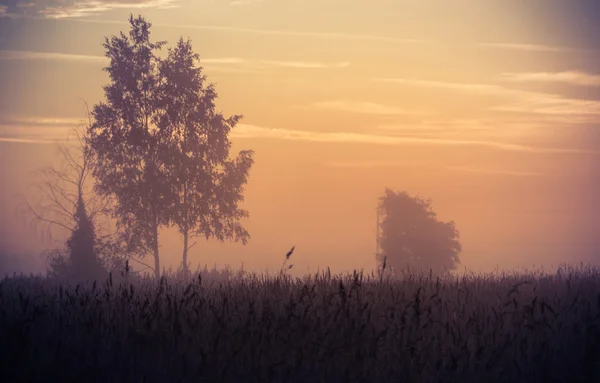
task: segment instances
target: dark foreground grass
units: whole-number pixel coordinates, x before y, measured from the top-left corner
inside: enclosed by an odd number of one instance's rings
[[[339,277],[324,275],[301,279],[248,276],[228,282],[209,282],[197,278],[186,282],[170,280],[74,285],[63,285],[42,278],[6,278],[0,284],[0,382],[417,382],[600,382],[600,273],[592,268],[563,270],[557,274],[493,275],[438,279],[430,276],[408,276],[401,280],[369,278],[356,274]]]

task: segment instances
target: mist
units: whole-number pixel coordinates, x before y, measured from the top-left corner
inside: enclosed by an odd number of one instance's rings
[[[191,266],[217,265],[256,271],[277,270],[286,251],[296,245],[293,274],[300,275],[328,267],[337,271],[376,268],[376,202],[386,187],[430,198],[441,220],[455,220],[462,246],[460,270],[485,271],[545,267],[552,269],[561,264],[597,263],[598,191],[598,76],[599,50],[596,42],[586,39],[598,28],[590,20],[596,8],[583,0],[572,6],[544,3],[544,12],[534,12],[539,3],[520,7],[507,1],[502,6],[483,1],[467,14],[463,5],[448,6],[444,23],[433,16],[431,5],[399,4],[384,12],[383,5],[341,8],[339,16],[326,22],[308,3],[290,14],[275,4],[237,6],[209,5],[214,22],[232,23],[220,29],[212,26],[205,12],[182,12],[183,7],[160,11],[148,6],[146,13],[153,21],[153,36],[173,42],[180,36],[190,36],[209,81],[215,83],[218,94],[217,108],[227,115],[245,115],[231,135],[232,153],[249,148],[256,152],[241,206],[251,215],[242,221],[251,236],[247,245],[202,239],[190,252]],[[4,272],[41,270],[40,252],[55,245],[42,240],[14,210],[17,199],[35,180],[31,172],[57,158],[51,141],[61,140],[76,123],[86,117],[83,100],[91,106],[103,99],[102,88],[108,81],[102,47],[103,39],[126,28],[126,12],[108,6],[107,11],[86,10],[95,16],[60,18],[2,17],[0,121],[0,241]],[[166,268],[178,266],[183,242],[174,229],[161,229],[161,250]],[[72,11],[67,3],[53,8],[37,3],[29,11],[39,15]],[[5,12],[13,16],[22,11],[12,6]],[[81,40],[68,38],[75,29]],[[389,13],[397,14],[398,20],[389,21]],[[307,21],[292,14],[304,14]]]
[[[0,1],[0,350],[9,350],[0,369],[0,381],[142,381],[295,382],[317,381],[502,382],[600,382],[600,203],[600,81],[599,4],[596,0],[472,1],[248,0],[182,1],[178,0]]]
[[[234,147],[243,145],[257,150],[256,163],[246,190],[243,206],[252,214],[244,222],[252,237],[247,245],[200,239],[198,245],[189,251],[192,267],[217,266],[260,272],[266,270],[277,271],[286,252],[293,246],[297,246],[292,274],[301,275],[329,267],[336,272],[375,268],[376,201],[386,187],[432,198],[434,208],[442,220],[455,220],[463,247],[460,270],[485,271],[544,267],[551,269],[564,264],[597,263],[597,213],[592,176],[582,160],[578,172],[554,176],[540,175],[500,174],[457,166],[455,170],[443,170],[452,167],[411,165],[420,162],[428,153],[408,147],[377,148],[380,163],[372,160],[352,144],[336,144],[335,149],[345,154],[336,162],[288,160],[306,150],[314,158],[327,158],[331,145],[305,143],[295,154],[293,144],[279,143],[272,145],[238,139]],[[2,223],[3,272],[40,272],[43,259],[39,253],[64,239],[44,240],[15,209],[19,194],[24,194],[35,181],[34,169],[58,158],[53,145],[4,144],[2,156],[18,154],[19,158],[35,159],[19,163],[3,160]],[[173,229],[161,230],[161,247],[165,267],[177,269],[183,244],[180,235]],[[522,161],[531,158],[532,154],[522,154]],[[396,159],[386,164],[387,157]]]

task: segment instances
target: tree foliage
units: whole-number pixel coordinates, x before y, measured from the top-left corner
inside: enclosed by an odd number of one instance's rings
[[[202,73],[202,67],[198,65],[199,55],[193,52],[191,41],[180,39],[175,48],[169,49],[168,57],[160,62],[159,71],[161,82],[159,89],[160,116],[157,127],[169,137],[166,167],[175,198],[173,206],[170,210],[173,223],[184,238],[182,263],[184,271],[188,270],[187,256],[189,248],[195,245],[188,242],[193,238],[199,236],[221,240],[232,239],[246,244],[249,234],[240,223],[240,219],[248,217],[248,212],[238,207],[238,203],[243,201],[243,187],[247,181],[249,171],[253,163],[253,151],[242,151],[235,159],[228,159],[231,146],[228,135],[242,117],[237,115],[226,118],[214,108],[217,93],[213,84],[206,84],[206,77]]]
[[[157,73],[158,58],[155,54],[165,42],[151,43],[150,38],[150,24],[140,17],[136,19],[130,17],[130,35],[121,34],[105,40],[104,47],[111,64],[104,69],[109,73],[110,82],[104,89],[106,100],[95,105],[92,112],[94,121],[90,129],[90,145],[96,155],[94,174],[97,180],[95,187],[98,193],[104,196],[110,196],[114,199],[113,216],[118,219],[119,231],[123,234],[122,241],[127,244],[127,249],[140,255],[152,253],[154,257],[154,273],[158,276],[160,272],[158,235],[160,227],[169,224],[168,209],[173,201],[163,165],[167,138],[156,126],[158,119],[157,99],[159,80]]]
[[[82,194],[80,194],[77,203],[77,207],[74,215],[76,226],[66,244],[69,252],[72,271],[76,277],[85,280],[91,280],[101,278],[105,276],[105,271],[97,253],[97,240],[94,225],[86,210]]]
[[[248,217],[248,212],[238,207],[238,203],[243,201],[243,187],[247,181],[248,174],[253,162],[253,151],[241,151],[235,159],[229,159],[230,145],[228,135],[242,117],[237,115],[226,118],[215,109],[216,92],[213,84],[206,84],[206,78],[202,73],[202,67],[198,65],[199,57],[192,49],[191,42],[180,39],[175,48],[169,50],[168,57],[160,63],[161,85],[159,89],[161,112],[158,124],[160,130],[170,137],[166,166],[173,191],[176,196],[173,207],[168,210],[172,213],[173,223],[183,237],[184,244],[182,262],[183,270],[188,271],[187,255],[189,250],[193,245],[188,242],[198,236],[211,237],[223,241],[229,239],[246,243],[250,234],[244,229],[238,220]]]
[[[425,200],[417,196],[412,197],[405,192],[396,192],[386,189],[385,194],[379,198],[378,212],[383,218],[380,223],[380,235],[379,240],[381,253],[377,254],[379,262],[383,262],[384,256],[387,264],[396,271],[407,269],[424,271],[445,272],[455,269],[459,262],[459,254],[462,248],[459,239],[459,234],[454,222],[442,222],[438,220],[437,215],[432,209],[430,200]]]

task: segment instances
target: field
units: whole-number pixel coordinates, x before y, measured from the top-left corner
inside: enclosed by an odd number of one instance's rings
[[[10,382],[393,382],[600,382],[600,272],[592,268],[564,268],[553,274],[496,274],[438,278],[428,275],[408,275],[394,279],[356,273],[337,277],[324,273],[301,279],[248,275],[221,282],[199,275],[186,281],[164,278],[160,281],[124,280],[82,285],[66,285],[44,278],[11,277],[0,281],[0,382]]]

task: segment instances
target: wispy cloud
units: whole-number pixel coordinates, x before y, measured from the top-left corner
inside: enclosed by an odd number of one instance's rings
[[[420,166],[418,165],[410,164],[398,162],[386,161],[365,161],[347,162],[343,162],[333,161],[331,162],[326,162],[325,165],[327,166],[341,168],[375,168],[400,167],[404,168],[407,167]]]
[[[222,58],[200,58],[200,65],[211,71],[228,71],[250,72],[254,73],[265,67],[273,67],[273,66],[285,68],[310,69],[345,68],[351,65],[349,62],[330,63],[322,62],[298,61],[284,61],[262,60],[253,61],[237,57],[226,57]],[[0,50],[0,60],[58,60],[75,61],[95,63],[107,65],[110,62],[106,56],[48,52],[26,51]],[[249,68],[243,68],[233,69],[232,66],[245,66]]]
[[[400,146],[404,145],[439,146],[469,146],[484,147],[497,150],[508,151],[534,153],[577,154],[600,154],[600,152],[580,149],[566,148],[548,148],[489,141],[426,138],[394,136],[347,132],[318,132],[261,127],[253,125],[241,124],[232,131],[232,136],[239,138],[258,138],[333,143],[351,143]]]
[[[75,127],[83,125],[87,122],[84,118],[56,117],[22,116],[1,115],[0,118],[0,142],[31,144],[47,144],[56,143],[67,139],[70,131]]]
[[[425,119],[403,124],[383,124],[373,127],[374,131],[385,134],[395,135],[443,138],[455,138],[512,140],[526,137],[530,138],[534,135],[543,135],[553,128],[563,128],[567,126],[581,125],[586,126],[597,123],[599,117],[592,115],[582,115],[578,116],[568,115],[537,115],[525,116],[517,114],[507,114],[500,116],[456,119],[449,118],[443,119]]]
[[[368,102],[345,101],[339,100],[335,100],[333,101],[326,101],[318,102],[305,106],[297,106],[297,108],[306,109],[311,109],[335,111],[357,113],[364,114],[387,115],[400,115],[413,114],[414,112],[407,111],[402,108],[393,106],[388,106],[376,103]]]
[[[423,87],[441,89],[445,89],[465,92],[483,95],[507,95],[508,93],[513,94],[511,90],[497,85],[490,84],[468,83],[452,82],[429,80],[424,80],[404,78],[382,77],[372,78],[372,81],[392,83]]]
[[[525,137],[537,132],[544,128],[548,127],[549,123],[545,121],[514,119],[500,119],[483,118],[479,119],[458,119],[436,120],[426,120],[416,121],[405,124],[385,124],[374,127],[378,132],[391,135],[412,136],[420,137],[472,139],[481,140],[499,139],[501,140]]]
[[[337,68],[346,68],[352,65],[348,62],[331,63],[315,62],[288,61],[270,61],[261,61],[260,63],[273,66],[286,67],[292,68],[311,69]]]
[[[561,72],[537,72],[515,73],[503,73],[501,79],[512,82],[536,82],[559,83],[588,86],[600,86],[600,75],[593,75],[576,71],[565,71]]]
[[[325,166],[340,168],[368,169],[383,168],[412,169],[433,168],[437,167],[431,164],[420,162],[397,161],[377,160],[368,160],[364,161],[329,161],[324,163]]]
[[[52,140],[45,140],[35,139],[23,138],[5,137],[1,137],[0,135],[0,142],[9,143],[33,144],[42,144],[46,145],[51,144],[56,144],[57,142],[58,141]]]
[[[264,0],[233,0],[229,2],[230,7],[231,6],[239,6],[250,5],[259,4],[264,2]]]
[[[328,166],[342,168],[360,168],[364,169],[383,168],[407,168],[412,169],[419,168],[435,169],[455,172],[481,174],[482,175],[500,175],[520,177],[540,177],[547,176],[547,174],[536,172],[530,172],[515,170],[482,168],[461,166],[441,166],[433,164],[414,163],[393,161],[367,161],[345,162],[338,162],[335,161],[324,163]]]
[[[0,60],[57,60],[80,61],[84,61],[103,64],[108,63],[108,59],[104,56],[73,54],[50,52],[20,51],[8,50],[0,50]]]
[[[499,49],[512,50],[522,51],[537,52],[561,52],[573,49],[569,48],[544,45],[532,44],[525,44],[503,43],[482,43],[478,45],[483,47]]]
[[[52,117],[21,116],[9,116],[5,115],[0,117],[0,126],[51,126],[70,127],[78,125],[86,122],[85,119]]]
[[[554,94],[537,92],[507,88],[499,85],[489,84],[467,83],[450,82],[423,80],[400,78],[372,78],[373,81],[401,84],[430,88],[451,90],[475,95],[499,97],[510,101],[507,103],[491,107],[488,109],[497,111],[527,113],[531,114],[550,115],[595,116],[600,115],[600,101],[569,98]]]
[[[138,9],[149,8],[168,9],[176,7],[178,0],[0,0],[0,16],[17,17],[33,17],[60,18],[75,18],[95,15],[115,9]]]
[[[49,52],[26,51],[4,50],[0,50],[0,60],[63,60],[86,61],[108,64],[109,60],[106,56],[74,54],[67,53]],[[202,58],[199,63],[214,64],[242,64],[247,63],[245,59],[233,57],[228,57],[224,58]]]
[[[189,29],[207,30],[251,34],[281,36],[298,37],[315,38],[322,39],[322,38],[333,39],[359,41],[366,41],[364,42],[374,41],[403,44],[435,44],[435,41],[428,39],[403,37],[342,32],[317,32],[253,28],[230,26],[206,25],[180,24],[156,23],[152,26],[164,28]],[[72,19],[75,21],[89,23],[112,24],[127,25],[128,22],[108,20],[86,19]]]
[[[446,170],[478,174],[501,175],[513,176],[520,177],[542,177],[547,176],[547,174],[538,172],[532,172],[513,170],[505,170],[491,169],[471,167],[459,166],[447,166],[442,168]]]
[[[349,132],[321,132],[275,128],[270,128],[247,124],[239,124],[230,134],[236,138],[251,138],[285,140],[328,143],[380,145],[405,146],[443,146],[456,147],[467,146],[482,147],[496,150],[531,153],[566,154],[600,154],[600,151],[595,151],[571,148],[553,148],[539,147],[486,140],[469,140],[420,137],[409,137]],[[0,139],[6,142],[41,143],[50,143],[65,139],[70,128],[83,122],[83,119],[69,118],[18,117],[7,117],[0,120]]]
[[[477,119],[432,119],[424,120],[411,124],[389,124],[379,125],[377,128],[381,130],[401,132],[418,130],[419,131],[427,131],[435,133],[439,133],[450,130],[459,129],[462,131],[478,131],[482,130],[486,131],[490,129],[491,120]]]
[[[247,61],[241,58],[231,57],[229,58],[210,58],[200,59],[200,63],[215,64],[243,64]]]

